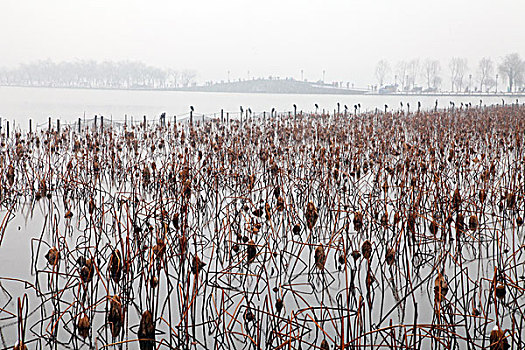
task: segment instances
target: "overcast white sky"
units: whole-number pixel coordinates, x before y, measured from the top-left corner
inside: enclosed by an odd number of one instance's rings
[[[374,79],[374,69],[378,60],[384,58],[393,64],[402,59],[434,57],[442,60],[443,76],[448,73],[448,61],[451,56],[466,57],[473,72],[480,57],[489,56],[497,60],[508,53],[517,52],[525,57],[525,0],[444,0],[438,1],[410,0],[268,0],[260,1],[238,0],[33,0],[0,0],[0,66],[15,66],[20,63],[49,58],[56,61],[81,59],[110,60],[139,60],[155,66],[197,70],[199,81],[226,79],[230,69],[232,78],[252,76],[292,76],[299,79],[302,68],[306,79],[315,80],[322,78],[322,69],[326,70],[326,80],[354,81],[357,86],[365,86]]]

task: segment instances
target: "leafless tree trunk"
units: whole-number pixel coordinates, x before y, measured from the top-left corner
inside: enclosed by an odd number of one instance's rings
[[[403,90],[407,90],[407,86],[408,77],[407,77],[409,65],[406,61],[399,61],[397,65],[396,70],[399,80],[401,84],[401,89]]]
[[[523,82],[525,74],[525,63],[517,53],[506,55],[503,61],[499,66],[499,70],[501,74],[505,77],[509,84],[508,91],[513,92],[516,87]]]
[[[379,86],[383,86],[385,79],[390,72],[390,67],[387,61],[385,60],[380,60],[377,65],[376,68],[375,74],[379,84]]]
[[[411,84],[412,88],[414,88],[416,83],[416,80],[420,73],[420,64],[419,59],[414,59],[409,62],[408,69],[408,82],[407,82],[410,87]]]
[[[452,91],[454,91],[454,86],[456,89],[456,91],[461,91],[463,84],[463,80],[468,68],[467,60],[465,58],[453,57],[450,62],[449,66],[451,73],[451,77]]]
[[[483,87],[487,85],[487,80],[491,78],[494,72],[494,66],[492,60],[489,58],[482,58],[479,63],[478,69],[479,73],[480,89],[480,91],[483,91]]]
[[[439,74],[441,70],[441,66],[439,61],[437,60],[428,59],[426,60],[425,60],[423,69],[428,88],[437,88],[437,85],[440,80],[439,78]]]

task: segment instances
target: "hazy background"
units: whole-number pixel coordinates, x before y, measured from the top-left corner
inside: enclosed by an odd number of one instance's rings
[[[187,1],[155,0],[95,0],[85,1],[63,0],[1,0],[0,5],[0,66],[14,66],[39,59],[66,60],[86,59],[103,60],[139,60],[162,68],[196,69],[198,81],[227,79],[228,69],[232,79],[254,77],[274,75],[300,79],[300,70],[304,69],[304,78],[315,80],[322,79],[322,71],[326,69],[326,81],[345,80],[363,86],[374,81],[374,68],[381,58],[393,63],[400,60],[432,57],[441,60],[443,75],[447,75],[447,64],[452,56],[466,57],[474,70],[480,58],[488,56],[497,61],[512,51],[525,55],[525,22],[523,18],[525,2],[506,0],[459,1],[379,0],[356,1],[352,0],[296,1],[197,0]]]

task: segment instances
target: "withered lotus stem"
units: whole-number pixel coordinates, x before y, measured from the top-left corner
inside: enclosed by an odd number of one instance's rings
[[[351,255],[354,259],[355,261],[359,259],[361,257],[361,253],[357,250],[354,250],[351,254]]]
[[[270,220],[271,218],[271,208],[268,202],[266,203],[265,204],[265,216],[267,220]]]
[[[435,220],[432,220],[430,226],[430,231],[433,236],[436,236],[438,234],[439,230],[439,226]]]
[[[93,214],[95,209],[95,204],[93,198],[91,198],[89,202],[88,209],[89,214]]]
[[[158,259],[162,259],[166,249],[166,243],[161,239],[157,239],[157,244],[152,248],[153,252]]]
[[[394,216],[394,225],[396,225],[400,222],[401,218],[400,213],[398,212],[396,212]]]
[[[60,259],[60,252],[54,247],[52,247],[45,256],[45,257],[50,265],[55,266],[57,265]]]
[[[142,315],[138,332],[139,344],[140,350],[151,350],[155,349],[155,326],[152,313],[148,309]]]
[[[279,196],[277,199],[277,205],[276,207],[279,212],[282,212],[285,208],[285,202],[283,198],[284,197]]]
[[[486,198],[486,191],[483,189],[481,189],[479,193],[479,199],[481,203],[484,203]]]
[[[455,189],[452,200],[452,208],[457,211],[458,210],[459,210],[462,200],[459,190],[460,189]]]
[[[325,265],[326,260],[326,256],[323,245],[321,243],[315,250],[314,256],[315,264],[318,269],[323,270]]]
[[[17,342],[14,347],[13,350],[27,350],[27,346],[22,342]]]
[[[206,264],[205,262],[201,261],[199,257],[196,255],[195,255],[192,266],[191,270],[193,274],[198,274]]]
[[[361,212],[356,212],[354,215],[353,223],[354,225],[354,230],[359,231],[362,229],[363,225],[363,216]]]
[[[457,233],[463,232],[465,230],[465,226],[464,215],[459,213],[456,218],[456,225],[455,225]]]
[[[255,318],[255,316],[251,309],[248,307],[245,312],[244,315],[245,318],[247,322],[250,322],[254,320]]]
[[[362,244],[361,251],[362,253],[364,258],[368,260],[369,259],[370,259],[372,252],[372,245],[370,241],[368,240],[367,240]]]
[[[469,229],[473,231],[476,231],[479,227],[479,223],[478,219],[476,215],[471,215],[469,219]]]
[[[79,319],[77,325],[78,334],[83,338],[85,339],[89,334],[90,328],[90,322],[88,317],[86,316],[88,315],[85,315]]]
[[[83,261],[83,265],[80,270],[80,277],[83,282],[84,283],[88,283],[92,280],[94,273],[93,259],[85,259],[87,260]]]
[[[408,216],[407,224],[407,228],[408,230],[411,234],[415,234],[416,226],[415,228],[416,222],[416,214],[414,213],[410,213]]]
[[[120,251],[117,249],[112,252],[112,253],[110,257],[109,265],[108,267],[110,275],[114,282],[117,283],[119,280],[121,275],[122,267],[122,261]]]
[[[381,220],[381,224],[383,227],[387,227],[388,225],[388,214],[385,210],[385,213],[382,215]]]
[[[500,299],[504,299],[506,294],[506,289],[504,285],[502,284],[500,284],[496,286],[495,293],[496,297]]]
[[[282,299],[278,298],[275,305],[277,313],[280,313],[283,307],[284,306],[283,301]]]
[[[514,209],[516,206],[516,197],[515,193],[509,193],[507,196],[507,207],[510,209]]]
[[[490,336],[490,350],[505,350],[510,349],[510,344],[509,344],[507,339],[505,336],[505,332],[503,331],[499,328],[496,328],[491,331]]]
[[[367,273],[366,282],[366,286],[369,288],[376,280],[376,279],[370,270]]]
[[[317,209],[313,203],[309,202],[307,206],[305,214],[308,228],[312,230],[316,223],[318,218],[318,213]]]
[[[248,242],[247,249],[247,255],[248,263],[250,263],[254,261],[257,254],[257,248],[253,240],[251,240]]]
[[[123,323],[122,305],[120,301],[120,296],[114,296],[110,298],[110,305],[107,317],[107,321],[110,327],[111,333],[113,338],[117,337],[120,333]]]
[[[438,273],[438,275],[435,280],[435,288],[434,286],[435,297],[436,301],[441,302],[445,297],[448,292],[449,289],[448,284],[444,276],[440,273]]]
[[[395,252],[394,248],[391,248],[387,250],[386,255],[386,261],[388,265],[392,265],[394,263],[395,257]]]

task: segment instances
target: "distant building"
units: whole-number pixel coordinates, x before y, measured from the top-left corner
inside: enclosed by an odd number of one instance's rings
[[[432,88],[428,88],[423,90],[422,92],[425,93],[433,93],[437,92],[437,88],[433,87]]]
[[[378,90],[379,94],[387,94],[396,93],[397,91],[397,85],[386,85],[382,87]]]

